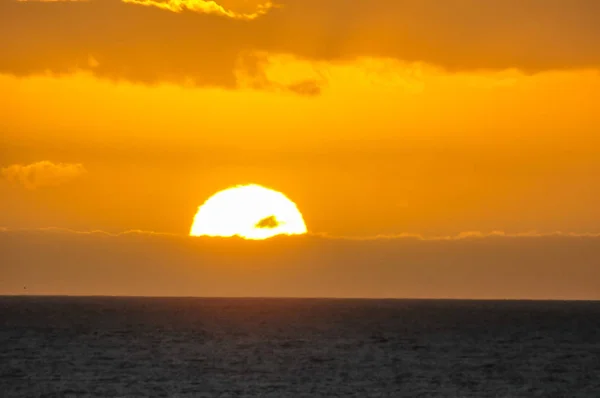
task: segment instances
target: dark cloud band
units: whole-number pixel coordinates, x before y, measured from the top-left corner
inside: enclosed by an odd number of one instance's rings
[[[247,54],[259,53],[286,54],[308,60],[347,61],[360,57],[385,57],[409,62],[416,61],[434,64],[451,71],[516,68],[528,73],[560,69],[600,68],[600,25],[596,22],[600,11],[600,2],[593,0],[532,0],[525,2],[518,0],[479,1],[475,0],[378,0],[374,1],[312,0],[286,0],[251,21],[184,10],[178,13],[113,0],[82,2],[17,2],[2,0],[0,4],[0,72],[23,76],[48,72],[66,74],[78,69],[87,70],[102,78],[146,83],[169,82],[232,88],[238,87],[238,72],[257,75],[258,88],[287,89],[303,94],[318,94],[319,81],[298,81],[283,87],[261,79],[262,64],[248,64]]]
[[[55,230],[0,231],[0,252],[4,261],[0,271],[0,294],[21,292],[24,285],[31,294],[75,294],[207,296],[390,297],[505,298],[536,299],[600,299],[600,269],[596,266],[600,253],[600,237],[596,235],[557,234],[543,235],[467,234],[453,238],[427,239],[416,237],[383,237],[363,240],[314,236],[281,237],[259,242],[236,239],[201,238],[136,232],[116,235]]]

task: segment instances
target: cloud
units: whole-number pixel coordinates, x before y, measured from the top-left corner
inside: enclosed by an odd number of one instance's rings
[[[54,163],[47,161],[42,161],[26,165],[16,164],[0,169],[2,176],[10,182],[20,183],[26,188],[31,190],[42,187],[57,186],[71,181],[86,173],[86,170],[82,164]]]
[[[254,12],[247,13],[231,10],[224,7],[215,1],[209,0],[125,0],[121,0],[125,3],[147,6],[157,7],[157,8],[174,12],[181,12],[187,10],[200,13],[217,15],[234,19],[247,20],[253,20],[267,13],[273,7],[273,3],[269,1],[257,4]]]
[[[600,269],[597,265],[600,258],[600,236],[568,234],[468,234],[451,238],[393,237],[358,240],[310,235],[278,238],[264,241],[247,241],[240,239],[199,238],[137,231],[114,235],[101,232],[80,232],[52,229],[48,230],[0,230],[0,251],[3,255],[3,265],[0,269],[0,294],[22,293],[24,285],[31,294],[84,294],[172,296],[241,296],[461,298],[600,299]]]
[[[41,2],[45,3],[62,2],[87,2],[91,0],[15,0],[18,2]]]
[[[554,1],[540,0],[494,0],[490,1],[468,0],[384,0],[362,1],[328,0],[282,0],[274,9],[266,2],[257,13],[265,12],[260,18],[251,19],[252,11],[226,11],[238,7],[240,3],[232,0],[230,7],[204,1],[185,1],[129,0],[151,5],[146,7],[115,0],[84,2],[18,2],[0,0],[0,14],[8,20],[20,23],[0,25],[0,72],[21,76],[49,73],[70,74],[83,69],[101,78],[148,84],[165,82],[234,89],[242,86],[238,80],[239,72],[256,76],[259,83],[266,64],[260,63],[255,71],[245,62],[239,62],[248,54],[267,54],[312,62],[351,62],[365,58],[383,58],[409,63],[422,62],[453,72],[518,69],[529,74],[553,70],[600,69],[600,27],[595,18],[600,14],[600,2],[593,0]],[[318,94],[321,82],[310,77],[279,86],[304,95]],[[272,89],[274,84],[254,84],[253,88]],[[69,24],[56,27],[56,20],[70,20]]]
[[[260,90],[279,92],[290,92],[299,95],[308,97],[320,95],[323,87],[326,83],[326,80],[317,68],[306,68],[300,73],[288,73],[291,71],[286,70],[286,66],[291,65],[297,66],[301,63],[294,58],[273,56],[267,53],[253,52],[244,52],[239,54],[236,64],[235,75],[237,84],[241,86],[248,87]],[[274,69],[277,73],[272,73]]]
[[[278,220],[277,220],[275,216],[270,216],[265,218],[264,218],[257,223],[256,223],[255,227],[258,228],[263,228],[270,229],[278,227],[280,224]]]

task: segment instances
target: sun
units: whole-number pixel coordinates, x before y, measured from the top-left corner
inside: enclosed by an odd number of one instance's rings
[[[241,185],[226,189],[211,196],[204,204],[200,206],[193,222],[190,233],[191,236],[216,236],[225,237],[238,236],[248,239],[260,240],[283,234],[289,235],[304,234],[307,230],[302,215],[295,204],[282,193],[256,184]]]

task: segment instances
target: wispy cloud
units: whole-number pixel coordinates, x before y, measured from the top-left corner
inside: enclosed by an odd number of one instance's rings
[[[87,172],[82,164],[59,163],[55,163],[48,161],[42,161],[26,165],[16,164],[1,169],[2,176],[10,182],[18,183],[31,190],[42,187],[55,186],[66,183],[81,176]]]
[[[125,3],[156,7],[165,10],[176,12],[181,12],[187,10],[200,13],[217,15],[234,19],[245,20],[253,20],[267,13],[274,5],[270,0],[256,5],[255,11],[250,13],[238,12],[226,8],[215,1],[209,0],[121,0]]]
[[[27,2],[31,2],[50,3],[60,3],[79,2],[88,2],[91,0],[17,0],[15,1],[23,3]]]

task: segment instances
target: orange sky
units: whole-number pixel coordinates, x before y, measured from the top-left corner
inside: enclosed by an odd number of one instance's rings
[[[0,0],[0,224],[7,229],[58,227],[81,231],[100,230],[112,233],[137,230],[186,235],[198,206],[215,192],[239,183],[258,183],[286,193],[301,209],[310,232],[340,237],[368,237],[412,233],[428,237],[457,235],[466,231],[598,234],[600,222],[600,33],[600,2],[593,0],[492,0],[379,0],[367,1],[319,0],[225,0],[214,3],[198,0],[23,1]]]

